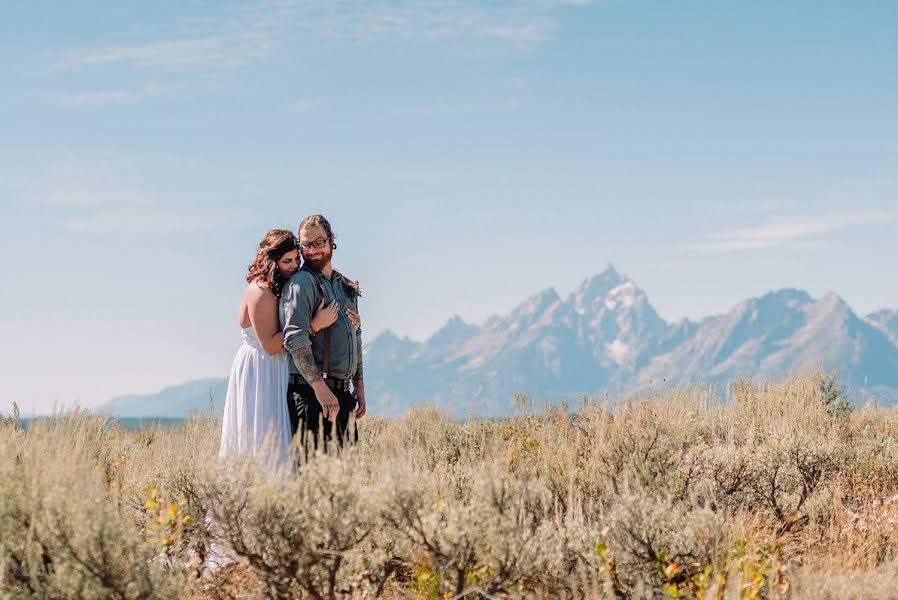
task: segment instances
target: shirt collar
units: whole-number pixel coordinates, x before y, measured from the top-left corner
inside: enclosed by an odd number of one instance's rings
[[[304,263],[300,270],[306,271],[320,278],[327,279],[321,272],[315,271],[309,267]],[[333,274],[329,281],[332,283],[337,283],[343,279],[343,275],[338,271],[334,268]]]

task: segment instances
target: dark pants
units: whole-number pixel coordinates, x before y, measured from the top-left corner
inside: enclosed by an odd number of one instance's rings
[[[322,408],[315,395],[313,388],[307,384],[296,384],[292,383],[288,385],[287,402],[293,436],[299,431],[300,437],[300,443],[304,450],[307,458],[311,446],[314,451],[318,449],[319,439],[323,440],[324,449],[326,452],[332,437],[334,423],[323,417]],[[347,432],[350,415],[356,410],[356,401],[352,397],[350,391],[332,390],[337,399],[340,407],[336,421],[336,433],[338,445],[342,447],[345,440],[352,436],[352,443],[358,443],[358,427],[353,422],[353,432]]]

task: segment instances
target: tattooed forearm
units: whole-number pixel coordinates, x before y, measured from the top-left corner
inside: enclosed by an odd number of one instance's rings
[[[292,359],[297,369],[308,384],[312,384],[322,380],[320,372],[314,360],[311,346],[307,346],[290,352]]]
[[[357,369],[355,375],[353,379],[357,381],[363,379],[363,370],[362,347],[362,339],[360,333],[356,336],[356,338],[358,361]]]

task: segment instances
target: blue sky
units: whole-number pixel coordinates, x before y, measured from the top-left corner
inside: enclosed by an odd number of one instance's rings
[[[8,265],[1,308],[7,317],[0,362],[0,412],[17,400],[23,410],[41,412],[76,401],[89,406],[121,393],[148,392],[192,378],[226,375],[240,339],[235,316],[247,263],[267,228],[294,227],[307,213],[324,212],[338,233],[337,267],[363,282],[363,318],[368,339],[387,328],[423,340],[453,314],[478,323],[552,284],[563,295],[610,262],[638,282],[667,321],[725,312],[740,300],[780,286],[839,292],[860,314],[898,305],[898,240],[898,5],[893,2],[577,1],[283,2],[5,3],[0,10],[0,245]]]

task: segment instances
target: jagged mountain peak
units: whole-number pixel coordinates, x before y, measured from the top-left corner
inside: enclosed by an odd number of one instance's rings
[[[457,314],[455,314],[451,317],[450,317],[445,326],[447,327],[450,326],[466,325],[466,322]]]
[[[649,301],[645,292],[630,278],[617,272],[610,264],[602,273],[583,282],[576,292],[569,297],[567,304],[573,313],[586,322],[588,328],[597,331],[602,338],[615,339],[622,335],[643,349],[651,345],[664,335],[669,326],[657,313]]]
[[[864,320],[885,333],[894,344],[898,345],[898,310],[888,309],[882,309],[867,316]]]
[[[457,314],[451,317],[446,323],[425,342],[427,347],[445,348],[469,338],[476,334],[481,329],[475,325],[466,322]]]
[[[392,343],[400,341],[400,339],[397,334],[390,329],[385,329],[376,337],[374,341],[379,341],[382,343]]]
[[[854,313],[848,304],[841,296],[834,292],[828,292],[820,299],[819,304],[822,309],[832,312],[836,311],[848,315],[854,316]]]
[[[815,301],[806,291],[790,288],[785,288],[779,290],[771,291],[760,296],[747,299],[739,303],[725,317],[716,317],[731,320],[740,320],[745,319],[755,322],[763,322],[772,319],[777,321],[785,316],[793,313],[802,312],[815,305]]]
[[[665,382],[669,385],[703,382],[718,385],[743,377],[778,379],[819,369],[836,369],[861,401],[872,396],[886,404],[898,404],[898,334],[886,334],[889,324],[898,329],[898,310],[882,310],[861,321],[841,298],[833,293],[816,299],[803,290],[781,289],[742,302],[726,313],[694,322],[684,319],[670,326],[658,317],[637,285],[611,268],[583,283],[580,291],[603,291],[580,314],[572,302],[576,292],[563,302],[553,288],[543,290],[504,315],[491,318],[481,327],[467,323],[456,314],[425,342],[417,342],[386,329],[364,347],[366,377],[372,413],[398,415],[414,404],[430,401],[462,416],[475,400],[488,402],[490,415],[503,417],[517,392],[528,392],[539,398],[573,398],[581,394],[629,395]],[[152,401],[142,396],[113,407],[118,413],[153,405]],[[205,407],[208,397],[208,384],[190,392],[195,405]],[[217,389],[222,396],[226,383],[223,379]]]
[[[881,309],[865,317],[865,320],[873,324],[878,327],[887,329],[898,334],[898,310],[890,309]]]
[[[530,297],[527,301],[532,301],[537,300],[541,302],[545,302],[550,303],[556,301],[560,299],[558,292],[552,287],[550,287],[537,293]]]
[[[605,306],[610,310],[614,310],[618,308],[630,308],[645,299],[645,294],[632,280],[625,280],[609,291],[605,297]]]
[[[417,342],[407,337],[400,338],[396,333],[389,329],[385,329],[370,342],[366,344],[365,351],[392,353],[399,352],[402,354],[408,353],[418,346],[420,346],[420,342]]]
[[[791,307],[800,304],[806,304],[815,302],[807,291],[794,288],[782,288],[782,289],[771,291],[757,299],[761,302],[770,302],[779,303],[787,307]]]
[[[578,304],[591,304],[594,300],[605,297],[609,292],[630,280],[619,273],[609,264],[605,269],[598,274],[583,281],[576,291],[574,292],[573,297]]]
[[[605,277],[612,278],[616,277],[619,279],[622,277],[613,265],[612,263],[607,263],[605,267],[597,276],[600,277]]]
[[[898,323],[898,310],[892,309],[882,309],[873,313],[872,313],[866,317],[867,320],[875,322],[894,322]]]
[[[512,318],[519,317],[535,317],[540,315],[544,312],[551,306],[560,300],[560,296],[555,289],[550,287],[535,294],[529,298],[515,309],[512,314]]]

